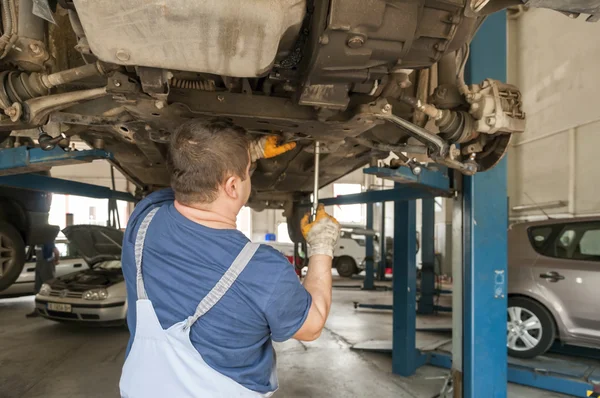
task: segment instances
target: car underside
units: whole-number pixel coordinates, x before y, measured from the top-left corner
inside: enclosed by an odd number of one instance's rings
[[[25,144],[49,148],[78,140],[113,153],[112,164],[137,186],[139,195],[170,185],[165,156],[170,134],[186,119],[222,117],[245,128],[253,137],[271,133],[298,144],[293,151],[272,159],[259,160],[254,175],[250,205],[255,208],[280,208],[312,191],[314,140],[321,142],[320,185],[327,184],[373,160],[385,158],[392,152],[398,156],[397,164],[415,168],[416,164],[434,162],[470,175],[493,167],[505,154],[512,134],[524,132],[526,118],[521,108],[521,95],[517,87],[490,79],[467,86],[464,77],[469,43],[487,14],[523,4],[520,0],[210,0],[94,1],[0,0],[2,13],[0,101],[4,114],[0,120],[0,140],[5,148]],[[592,22],[600,15],[600,5],[595,1],[530,0],[529,6],[552,8],[570,15],[587,14]]]

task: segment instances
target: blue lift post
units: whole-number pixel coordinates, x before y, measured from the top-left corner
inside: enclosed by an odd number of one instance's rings
[[[464,247],[463,304],[463,397],[482,397],[505,398],[507,393],[506,309],[507,305],[506,289],[507,275],[507,233],[508,225],[507,202],[507,167],[505,158],[494,168],[486,172],[463,178],[463,243]],[[471,50],[466,69],[466,82],[477,83],[489,78],[506,81],[507,25],[506,12],[499,12],[489,16],[484,22],[471,43]]]
[[[415,254],[416,244],[416,204],[414,200],[408,201],[396,201],[394,209],[394,248],[393,283],[393,329],[392,352],[392,372],[405,377],[412,375],[422,363],[418,363],[421,357],[416,348],[416,258]],[[401,189],[400,183],[395,183],[395,189]]]
[[[379,281],[385,280],[386,258],[386,236],[385,232],[386,204],[385,202],[381,202],[381,212],[380,235],[380,260],[378,265],[378,269],[377,276]]]
[[[365,251],[365,276],[363,284],[363,290],[375,290],[374,279],[374,240],[372,234],[367,234],[365,241],[366,246]],[[374,220],[374,204],[369,202],[366,206],[366,229],[370,231],[373,230]]]
[[[435,257],[434,238],[435,216],[435,198],[427,198],[422,200],[422,218],[421,241],[421,257],[422,261],[420,291],[420,296],[417,308],[417,313],[422,314],[433,314],[435,309],[434,307],[435,289]]]

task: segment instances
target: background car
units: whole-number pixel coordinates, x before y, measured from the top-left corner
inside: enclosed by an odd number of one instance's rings
[[[7,288],[0,292],[0,297],[14,297],[34,294],[36,258],[35,250],[27,248],[28,258],[21,273],[15,282]],[[74,246],[70,244],[67,240],[57,240],[55,244],[60,253],[59,264],[56,265],[55,277],[59,277],[87,268],[84,260],[80,256]]]
[[[78,225],[65,228],[62,232],[77,249],[88,266],[86,269],[58,277],[44,284],[35,299],[36,310],[45,318],[57,321],[73,321],[108,324],[125,324],[127,305],[125,284],[121,266],[121,243],[123,239],[123,232],[113,228],[94,225]]]
[[[556,340],[566,344],[596,348],[600,346],[600,300],[598,300],[598,286],[600,286],[600,217],[555,220],[553,219],[512,225],[508,234],[509,290],[507,316],[507,345],[509,354],[514,357],[531,358],[546,352]]]

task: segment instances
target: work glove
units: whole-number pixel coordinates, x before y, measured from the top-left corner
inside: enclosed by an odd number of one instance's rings
[[[317,254],[322,254],[333,258],[333,251],[340,235],[341,228],[337,220],[325,212],[323,204],[318,206],[315,220],[309,223],[309,212],[301,219],[301,231],[308,244],[308,257]]]
[[[292,142],[280,145],[278,144],[279,137],[275,135],[270,135],[268,136],[264,136],[251,142],[250,147],[251,162],[253,163],[259,159],[266,158],[271,158],[282,154],[296,147],[296,143]]]

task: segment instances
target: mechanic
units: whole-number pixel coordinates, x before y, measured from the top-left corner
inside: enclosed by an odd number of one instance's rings
[[[236,227],[236,217],[249,198],[251,190],[250,176],[252,163],[262,157],[273,157],[295,148],[294,142],[278,146],[276,137],[266,137],[250,142],[246,130],[223,121],[190,120],[178,128],[172,135],[169,150],[169,167],[172,188],[152,193],[138,204],[129,221],[123,244],[122,265],[127,286],[128,323],[131,334],[120,382],[121,396],[126,397],[248,397],[270,396],[278,387],[275,354],[271,340],[280,342],[293,338],[304,341],[316,340],[324,327],[331,306],[331,271],[333,252],[340,230],[339,224],[320,207],[314,221],[309,223],[307,214],[301,221],[302,231],[309,246],[309,263],[304,285],[300,283],[293,267],[283,255],[269,246],[251,243]]]
[[[51,241],[35,247],[36,255],[35,277],[34,286],[34,293],[38,294],[41,288],[42,284],[47,282],[55,277],[56,265],[59,264],[60,254],[59,250],[55,245],[54,241]],[[39,317],[40,315],[35,307],[32,312],[25,315],[28,318]]]

